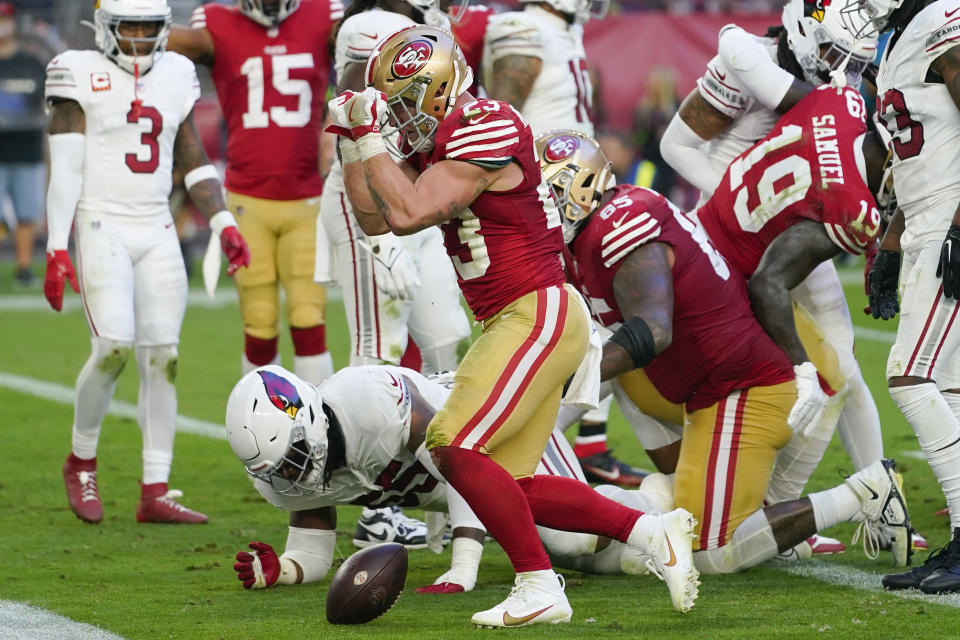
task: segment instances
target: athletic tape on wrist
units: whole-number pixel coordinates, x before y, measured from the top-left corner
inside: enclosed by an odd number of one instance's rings
[[[209,179],[213,179],[219,181],[219,175],[215,167],[211,164],[207,164],[196,168],[187,173],[184,177],[184,186],[188,192],[192,187],[198,183]]]
[[[381,133],[370,133],[361,137],[357,142],[362,160],[367,160],[377,155],[388,153]]]
[[[231,212],[227,210],[221,210],[212,217],[209,222],[210,229],[220,236],[226,227],[236,227],[237,225],[235,220]]]
[[[304,583],[316,581],[322,579],[328,572],[332,563],[336,536],[336,531],[317,529],[304,528],[289,526],[285,552],[281,557],[281,567],[284,560],[295,563],[299,566],[303,576],[302,581]],[[283,584],[291,584],[296,582],[296,568],[295,566],[291,583],[283,582]],[[282,573],[280,581],[288,579]]]
[[[342,164],[345,164],[362,161],[359,144],[345,137],[340,137],[338,142],[339,146]]]

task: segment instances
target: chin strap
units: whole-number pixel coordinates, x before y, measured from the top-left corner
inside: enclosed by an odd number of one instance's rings
[[[134,120],[139,120],[143,103],[138,94],[139,67],[139,63],[134,62],[134,99],[131,103],[131,112]]]

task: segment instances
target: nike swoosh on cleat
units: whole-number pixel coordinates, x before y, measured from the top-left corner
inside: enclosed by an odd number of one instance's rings
[[[878,499],[879,497],[878,493],[874,490],[868,485],[861,480],[859,480],[863,486],[867,488],[867,489],[871,494],[872,495],[872,499]]]
[[[677,561],[674,550],[670,541],[669,536],[665,535],[665,539],[667,543],[670,556],[670,560],[663,565],[666,567],[671,567],[676,565]]]
[[[621,473],[619,469],[615,467],[613,471],[607,471],[599,468],[593,467],[588,467],[586,470],[593,474],[610,481],[614,481],[620,477]]]
[[[503,615],[503,621],[505,626],[516,626],[523,625],[544,612],[550,609],[554,605],[550,605],[542,609],[522,617],[515,617],[505,611]]]

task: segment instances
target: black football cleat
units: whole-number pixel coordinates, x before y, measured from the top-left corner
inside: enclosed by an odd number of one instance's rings
[[[942,569],[952,567],[960,567],[960,529],[956,529],[952,540],[944,547],[931,553],[923,565],[911,569],[905,572],[885,575],[882,579],[882,586],[887,590],[920,589],[924,582]],[[958,584],[953,590],[960,588],[960,575],[954,574]],[[945,577],[943,581],[938,581],[946,584],[950,580]],[[928,593],[936,593],[936,591],[924,591]]]

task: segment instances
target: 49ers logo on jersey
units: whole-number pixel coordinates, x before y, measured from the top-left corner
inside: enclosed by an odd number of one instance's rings
[[[418,40],[408,44],[402,49],[396,55],[392,64],[392,73],[398,78],[406,78],[415,74],[423,68],[429,60],[432,54],[433,48],[432,44],[426,40]]]
[[[550,140],[546,146],[544,153],[544,158],[551,163],[558,163],[570,157],[578,150],[580,143],[576,138],[568,136],[560,136]]]

